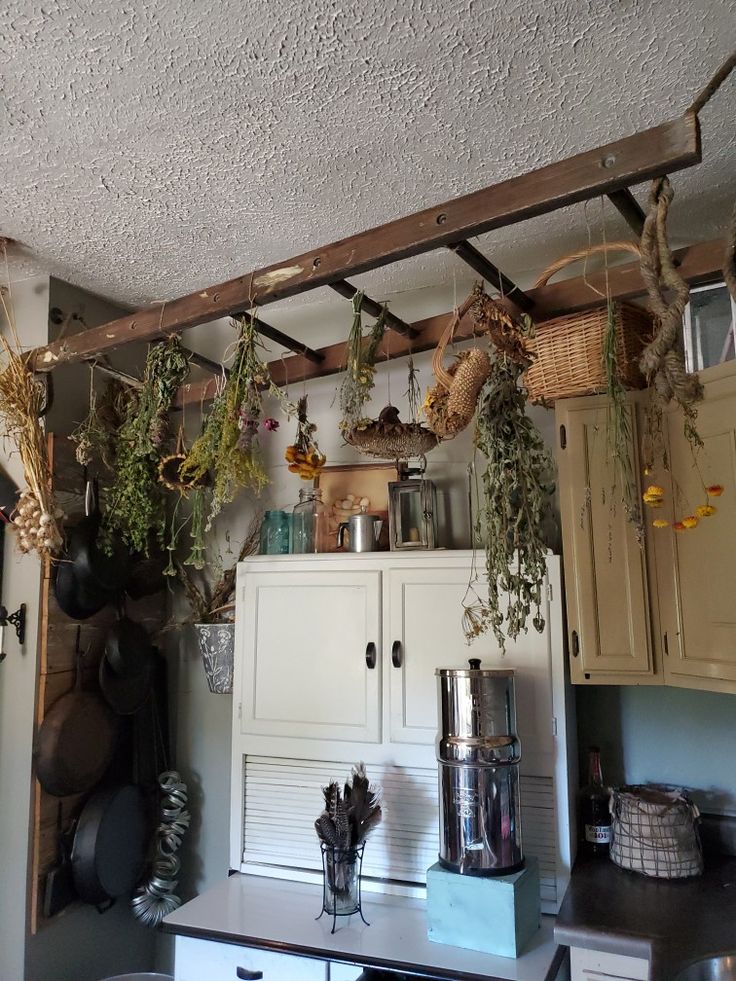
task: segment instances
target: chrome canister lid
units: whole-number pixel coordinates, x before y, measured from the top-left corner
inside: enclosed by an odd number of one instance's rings
[[[514,669],[480,669],[481,660],[473,658],[469,660],[469,668],[438,668],[434,671],[436,676],[445,678],[452,677],[464,678],[491,677],[514,677]]]

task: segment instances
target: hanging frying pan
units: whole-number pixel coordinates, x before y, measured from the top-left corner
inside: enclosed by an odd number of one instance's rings
[[[152,544],[149,556],[138,555],[133,561],[128,578],[124,587],[128,596],[135,600],[157,593],[164,589],[166,582],[164,571],[169,559],[162,549],[155,548]]]
[[[99,678],[100,687],[106,701],[115,713],[119,715],[132,715],[142,708],[151,694],[152,686],[153,656],[150,646],[140,671],[136,674],[128,676],[115,674],[105,656],[100,659]]]
[[[145,663],[151,657],[149,636],[142,626],[121,613],[118,619],[109,630],[106,637],[104,654],[108,664],[115,674],[128,678],[140,674],[144,669]]]
[[[132,785],[119,785],[95,792],[86,803],[79,817],[74,837],[71,856],[72,875],[76,892],[84,902],[99,905],[132,892],[141,875],[143,869],[149,832],[143,797],[138,788]]]
[[[131,563],[130,552],[122,542],[113,538],[110,544],[110,555],[97,544],[101,517],[98,502],[98,480],[85,480],[85,515],[70,531],[68,536],[67,553],[72,563],[77,582],[83,586],[90,583],[96,588],[110,592],[119,590],[125,583],[129,575]]]
[[[61,610],[69,617],[76,620],[85,620],[97,613],[109,602],[110,597],[108,593],[89,579],[81,584],[76,577],[72,563],[67,558],[63,558],[54,565],[54,591],[57,602]]]
[[[118,721],[105,703],[96,692],[82,690],[82,657],[79,647],[79,627],[77,637],[76,681],[74,690],[65,694],[55,702],[47,713],[37,734],[34,746],[36,775],[43,789],[49,794],[60,797],[90,790],[103,776],[113,758],[118,732]]]

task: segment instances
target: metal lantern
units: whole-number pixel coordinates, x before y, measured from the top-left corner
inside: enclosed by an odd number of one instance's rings
[[[409,468],[406,464],[400,464],[398,469],[400,480],[389,483],[389,530],[391,550],[432,549],[436,548],[436,491],[433,482],[423,478],[424,467],[418,470]]]

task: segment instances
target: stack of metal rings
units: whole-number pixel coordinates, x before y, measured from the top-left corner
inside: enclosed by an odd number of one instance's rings
[[[156,927],[165,917],[181,905],[181,900],[174,892],[178,884],[180,861],[175,854],[181,846],[184,835],[190,824],[191,817],[186,807],[188,800],[187,788],[177,771],[164,771],[158,779],[162,795],[160,808],[161,820],[155,832],[155,846],[156,854],[148,881],[140,887],[131,902],[133,915],[147,926]]]

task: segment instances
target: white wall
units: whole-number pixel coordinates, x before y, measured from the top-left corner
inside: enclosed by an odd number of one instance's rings
[[[13,532],[5,534],[3,557],[2,602],[11,613],[24,601],[27,606],[27,630],[25,644],[21,649],[11,628],[6,628],[4,649],[8,657],[0,664],[0,870],[0,977],[5,981],[23,981],[26,928],[26,908],[24,900],[27,884],[31,795],[31,762],[36,682],[36,648],[38,631],[41,566],[36,554],[21,556],[15,549]],[[18,328],[23,346],[32,347],[47,342],[48,278],[35,278],[12,284],[13,298]],[[21,463],[10,441],[0,441],[0,465],[20,487],[24,486]],[[0,313],[0,324],[7,337],[7,326]]]

